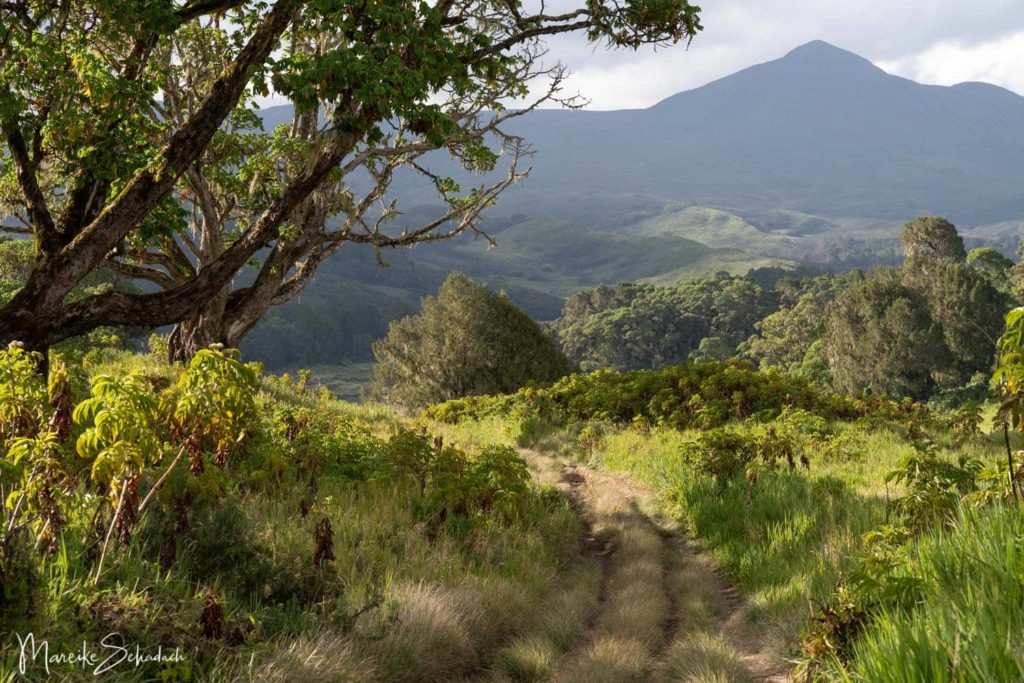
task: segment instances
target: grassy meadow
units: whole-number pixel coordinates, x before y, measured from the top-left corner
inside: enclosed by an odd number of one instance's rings
[[[1024,653],[1009,645],[1020,626],[1022,515],[1007,489],[1004,435],[987,431],[992,409],[939,410],[916,402],[840,397],[778,372],[758,372],[738,361],[693,363],[657,371],[578,375],[506,396],[474,397],[433,406],[420,416],[400,415],[388,407],[339,401],[308,372],[272,377],[228,351],[203,350],[188,367],[160,361],[151,355],[103,348],[57,360],[47,388],[18,348],[5,351],[3,428],[12,433],[2,481],[7,504],[0,567],[3,680],[45,680],[47,661],[21,652],[28,633],[55,653],[73,652],[108,635],[143,652],[176,653],[174,660],[120,662],[106,675],[113,680],[320,681],[750,681],[754,680],[955,681],[1012,680],[1022,673]],[[50,670],[68,681],[92,679],[95,665],[52,660]],[[49,425],[44,435],[27,429],[27,414]],[[35,510],[34,524],[17,517],[20,509]]]

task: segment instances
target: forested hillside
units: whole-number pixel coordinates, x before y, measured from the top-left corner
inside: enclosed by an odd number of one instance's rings
[[[491,218],[482,227],[497,243],[492,247],[482,238],[422,245],[412,252],[397,249],[381,252],[382,266],[371,249],[352,244],[323,266],[307,290],[289,305],[272,310],[244,343],[245,352],[277,369],[371,359],[371,342],[387,333],[387,323],[415,311],[423,297],[436,291],[449,272],[461,272],[489,283],[494,289],[504,291],[536,320],[550,321],[560,317],[565,298],[582,288],[640,278],[669,282],[689,274],[708,274],[723,270],[742,275],[752,268],[778,265],[792,267],[790,260],[758,256],[729,246],[712,248],[686,237],[667,235],[642,240],[626,235],[597,231],[564,220],[530,219],[518,213],[505,219]]]

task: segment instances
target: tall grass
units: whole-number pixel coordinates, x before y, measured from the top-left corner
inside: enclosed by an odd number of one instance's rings
[[[809,452],[810,469],[784,467],[763,472],[752,487],[740,478],[722,486],[695,472],[684,455],[685,448],[700,432],[626,427],[606,428],[597,445],[580,454],[606,470],[628,474],[655,490],[666,512],[682,521],[746,597],[749,621],[764,633],[772,650],[794,655],[802,627],[832,592],[840,578],[850,569],[862,547],[863,535],[890,520],[891,508],[887,503],[901,495],[899,488],[885,483],[885,476],[915,452],[903,428],[892,424],[833,424],[829,428],[844,435],[843,448],[831,453]],[[1001,457],[994,435],[961,447],[973,456],[992,463]],[[930,435],[947,452],[954,450],[948,433],[939,431]],[[579,433],[579,426],[563,429],[563,443],[572,441],[565,434]],[[541,438],[552,440],[548,430]],[[530,428],[519,433],[529,437]]]
[[[871,621],[855,648],[852,665],[843,673],[855,681],[929,681],[939,683],[950,681],[1024,681],[1024,577],[1024,514],[1019,507],[983,510],[962,508],[952,528],[940,528],[924,536],[911,547],[909,574],[919,579],[923,594],[913,609],[886,609]]]
[[[864,494],[834,471],[849,468],[848,464],[831,464],[815,459],[809,472],[783,470],[764,472],[754,487],[739,479],[723,487],[693,471],[683,457],[683,446],[694,438],[696,433],[661,430],[650,432],[628,429],[609,434],[595,452],[595,458],[608,470],[625,472],[652,486],[670,512],[679,517],[748,599],[750,620],[764,631],[776,650],[790,650],[814,602],[828,595],[863,534],[885,520],[884,499]],[[899,452],[890,452],[859,465],[873,468],[878,460],[898,461]]]

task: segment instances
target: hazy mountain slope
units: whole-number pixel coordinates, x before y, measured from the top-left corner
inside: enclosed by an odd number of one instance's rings
[[[512,300],[537,319],[550,321],[560,316],[564,297],[576,290],[604,283],[643,279],[676,281],[680,276],[725,270],[741,274],[754,267],[786,263],[757,257],[733,248],[712,248],[677,235],[620,235],[599,231],[558,219],[535,219],[518,222],[491,220],[487,229],[498,245],[490,248],[485,240],[465,235],[453,241],[421,245],[416,248],[381,252],[386,268],[379,265],[372,249],[352,244],[321,265],[314,280],[297,299],[270,312],[242,345],[248,356],[259,359],[274,367],[329,363],[342,359],[366,360],[373,340],[386,334],[388,321],[416,311],[421,298],[434,293],[450,270],[463,272],[509,294]]]
[[[888,74],[864,59],[825,43],[815,42],[796,49],[780,59],[752,67],[702,87],[675,95],[646,110],[606,112],[540,111],[526,117],[515,126],[537,149],[532,176],[504,199],[506,207],[533,206],[536,210],[572,218],[597,193],[609,205],[623,195],[638,194],[665,200],[748,209],[794,209],[808,214],[898,219],[922,213],[939,213],[968,224],[996,222],[1024,215],[1024,98],[995,86],[972,83],[950,87],[926,86]]]

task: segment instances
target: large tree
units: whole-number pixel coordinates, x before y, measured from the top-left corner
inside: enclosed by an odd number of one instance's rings
[[[951,356],[944,343],[942,327],[931,317],[925,298],[905,284],[898,269],[881,269],[865,280],[846,289],[829,305],[824,344],[824,351],[837,389],[851,393],[867,390],[899,396],[926,398],[935,388],[938,374],[950,366]]]
[[[827,308],[843,289],[863,279],[863,271],[855,271],[839,276],[829,274],[797,280],[785,278],[776,283],[775,290],[780,299],[780,308],[755,324],[757,334],[751,336],[738,347],[740,354],[757,362],[761,369],[774,368],[798,375],[809,369],[817,369],[817,364],[813,362],[820,346],[819,342],[825,333]],[[820,375],[810,379],[821,380]]]
[[[501,102],[528,97],[534,81],[547,77],[547,86],[531,103],[556,98],[565,70],[543,64],[543,37],[570,32],[626,48],[691,39],[700,29],[698,9],[684,0],[590,0],[562,13],[527,8],[517,1],[281,0],[271,3],[242,0],[12,0],[0,3],[0,125],[4,142],[0,196],[6,200],[7,229],[33,237],[36,257],[23,288],[0,309],[0,345],[19,339],[38,349],[103,325],[179,325],[175,340],[182,353],[212,340],[235,344],[270,305],[286,300],[303,287],[319,262],[346,242],[393,248],[473,230],[480,212],[509,184],[522,176],[523,141],[502,132],[502,123],[523,110],[505,110]],[[386,195],[392,176],[405,167],[433,183],[448,209],[424,225],[392,227],[398,208]],[[464,192],[450,179],[431,171],[422,155],[442,147],[471,170],[492,170],[504,154],[503,175],[491,184]],[[105,268],[154,284],[158,292],[136,293],[112,290],[72,301],[68,295],[89,274]],[[259,135],[252,104],[254,96],[272,93],[295,107],[293,120],[273,135]],[[243,287],[231,284],[248,264],[256,269]]]
[[[918,262],[924,263],[941,261],[952,262],[963,262],[967,256],[963,240],[958,233],[954,225],[945,218],[932,216],[922,216],[907,222],[901,230],[900,238],[904,248],[906,266],[911,266]]]
[[[907,255],[902,268],[879,270],[863,282],[845,289],[829,307],[824,346],[836,387],[850,392],[870,388],[924,399],[933,389],[961,385],[977,372],[988,372],[993,364],[997,340],[1009,302],[1007,295],[999,291],[982,270],[969,266],[962,241],[954,226],[944,219],[927,217],[908,222],[901,233]]]
[[[551,383],[569,372],[569,364],[552,337],[536,322],[511,302],[506,295],[497,293],[461,274],[452,273],[442,285],[437,296],[424,298],[420,313],[391,323],[388,335],[374,344],[375,364],[372,391],[381,400],[411,407],[419,407],[463,396],[513,392],[531,381]]]

